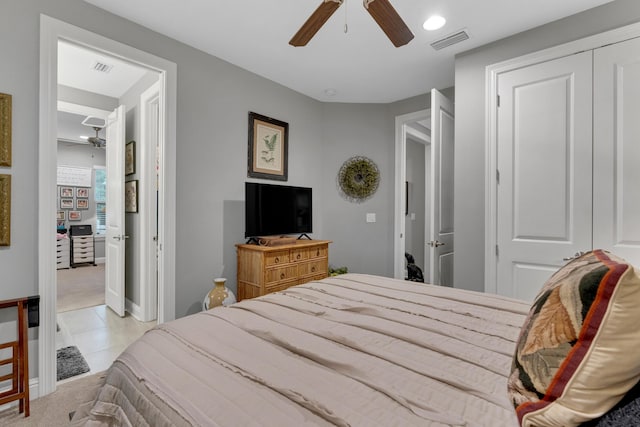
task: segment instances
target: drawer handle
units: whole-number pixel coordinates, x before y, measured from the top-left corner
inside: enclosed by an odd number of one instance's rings
[[[316,271],[316,267],[314,266],[312,267],[311,268],[311,272],[315,272]]]
[[[320,252],[318,249],[316,255],[318,257],[320,256]]]
[[[275,263],[279,263],[279,257],[275,257],[274,261]]]
[[[285,279],[286,277],[285,273],[281,273],[280,275],[280,279]]]
[[[301,257],[300,253],[299,255],[298,253],[296,258],[299,260]]]

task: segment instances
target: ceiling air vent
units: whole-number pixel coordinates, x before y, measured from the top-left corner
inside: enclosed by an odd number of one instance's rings
[[[105,73],[109,73],[110,71],[113,67],[113,65],[110,65],[102,63],[98,61],[96,61],[93,66],[92,69],[96,71]]]
[[[441,39],[435,41],[430,45],[436,50],[440,50],[455,44],[461,42],[470,38],[468,33],[464,29],[457,32],[449,35]]]

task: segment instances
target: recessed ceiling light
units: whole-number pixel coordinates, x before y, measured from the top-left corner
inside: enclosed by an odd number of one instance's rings
[[[425,30],[430,31],[436,30],[441,28],[445,25],[446,21],[447,20],[443,17],[438,15],[434,15],[430,17],[424,22],[423,27]]]
[[[325,95],[329,96],[330,97],[335,96],[337,93],[336,89],[330,88],[324,90]]]
[[[80,139],[84,140],[88,140],[89,137],[87,136],[82,135],[81,134]]]

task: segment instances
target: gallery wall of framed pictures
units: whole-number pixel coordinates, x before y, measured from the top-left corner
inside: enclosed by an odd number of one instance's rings
[[[90,197],[91,189],[90,187],[82,187],[58,185],[58,200],[57,223],[58,228],[66,228],[65,225],[67,221],[72,222],[81,221],[83,218],[83,211],[88,211],[90,208],[91,201]]]

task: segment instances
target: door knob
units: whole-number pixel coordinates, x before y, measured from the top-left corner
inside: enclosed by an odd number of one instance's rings
[[[432,247],[438,247],[443,246],[446,244],[443,242],[441,242],[437,240],[433,241],[428,242],[428,245]]]
[[[568,257],[563,258],[563,261],[570,261],[575,259],[578,258],[586,253],[585,251],[577,251],[574,256]]]

